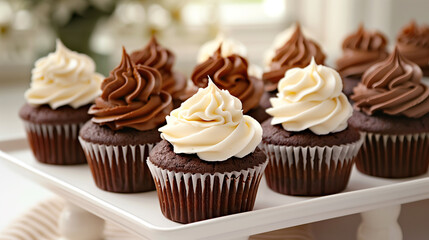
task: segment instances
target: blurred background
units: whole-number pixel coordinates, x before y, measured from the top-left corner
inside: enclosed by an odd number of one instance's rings
[[[105,75],[119,62],[122,44],[130,51],[144,47],[150,36],[155,33],[161,44],[171,49],[176,55],[176,67],[188,74],[195,65],[198,48],[205,42],[216,37],[220,33],[238,40],[247,46],[249,59],[251,63],[262,65],[264,53],[271,45],[275,36],[298,20],[308,34],[318,42],[327,54],[329,64],[340,54],[342,41],[347,34],[356,30],[359,23],[364,23],[365,27],[381,31],[388,36],[390,45],[394,43],[396,35],[400,28],[413,19],[420,23],[429,23],[429,0],[423,0],[287,0],[103,0],[0,0],[0,81],[29,81],[31,69],[35,60],[54,50],[55,38],[60,38],[69,49],[88,54],[96,61],[98,70]]]

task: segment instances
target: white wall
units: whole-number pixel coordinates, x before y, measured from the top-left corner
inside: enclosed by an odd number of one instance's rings
[[[295,9],[290,11],[298,13],[296,17],[300,22],[317,36],[325,51],[329,53],[328,59],[328,63],[333,61],[341,52],[341,45],[344,37],[350,33],[355,31],[360,23],[364,24],[366,28],[379,30],[387,36],[391,47],[394,45],[398,31],[413,19],[420,23],[429,24],[429,0],[288,0],[289,6]]]

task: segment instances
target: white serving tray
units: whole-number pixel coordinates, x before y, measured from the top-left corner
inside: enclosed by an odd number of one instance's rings
[[[67,200],[105,219],[118,224],[127,230],[145,239],[187,239],[245,239],[250,235],[327,219],[356,213],[390,205],[395,205],[429,198],[429,181],[428,174],[413,178],[392,180],[370,177],[362,174],[354,169],[347,189],[343,193],[320,197],[294,197],[278,194],[270,190],[263,179],[260,186],[253,211],[221,217],[189,224],[179,224],[166,219],[162,214],[160,210],[156,192],[133,194],[121,194],[102,191],[95,186],[88,165],[72,166],[56,166],[41,164],[36,162],[24,138],[13,139],[0,141],[0,159],[15,170],[41,184]]]

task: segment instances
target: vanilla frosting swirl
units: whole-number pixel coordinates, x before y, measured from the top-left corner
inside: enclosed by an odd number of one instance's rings
[[[357,85],[354,89],[354,94],[350,97],[355,103],[355,107],[367,114],[371,115],[377,112],[382,112],[389,115],[403,115],[412,118],[419,118],[429,112],[429,87],[421,82],[422,72],[418,65],[401,56],[397,47],[394,52],[385,60],[373,66],[365,72],[362,78],[362,82]]]
[[[36,61],[35,66],[32,71],[32,78],[31,87],[25,93],[25,97],[28,103],[35,106],[47,104],[53,109],[63,106],[68,105],[74,108],[78,108],[93,102],[96,97],[100,94],[100,86],[103,76],[95,72],[95,65],[93,60],[88,56],[69,50],[62,44],[60,40],[57,40],[56,47],[56,51]]]
[[[313,57],[318,64],[323,64],[326,57],[322,51],[318,44],[311,40],[305,38],[301,31],[300,26],[297,24],[296,30],[288,41],[281,47],[276,50],[275,55],[272,59],[268,71],[263,74],[263,79],[265,83],[265,89],[268,91],[273,91],[277,88],[277,84],[284,76],[286,71],[292,68],[299,67],[306,67],[310,62]]]
[[[309,128],[314,134],[323,135],[344,130],[347,126],[347,120],[352,116],[352,108],[346,97],[342,92],[342,81],[339,75],[334,69],[320,65],[316,65],[314,58],[306,68],[294,68],[287,71],[285,77],[281,79],[278,85],[278,93],[276,98],[270,98],[272,107],[265,111],[272,116],[272,124],[282,124],[283,128],[288,131],[302,131]]]
[[[340,75],[344,77],[361,77],[366,70],[374,64],[383,60],[388,56],[386,49],[387,42],[386,38],[382,33],[365,31],[363,25],[360,26],[357,32],[352,34],[345,39],[342,46],[343,50],[343,55],[336,61]]]
[[[253,152],[262,139],[262,129],[260,125],[256,120],[249,116],[243,115],[239,99],[233,96],[226,90],[220,90],[210,79],[207,88],[200,88],[197,93],[187,100],[177,109],[173,110],[167,118],[167,124],[159,129],[161,133],[161,137],[169,142],[173,145],[175,153],[197,154],[202,160],[209,161],[224,161],[233,156],[241,158]]]
[[[123,47],[123,53],[120,65],[116,67],[104,81],[101,86],[102,92],[101,96],[96,99],[94,105],[89,109],[88,113],[95,116],[91,119],[95,123],[107,126],[114,130],[118,130],[124,128],[133,128],[142,131],[153,129],[159,126],[165,122],[165,118],[172,109],[172,97],[168,92],[161,90],[162,80],[160,73],[154,68],[143,65],[136,65],[131,61],[129,56]]]

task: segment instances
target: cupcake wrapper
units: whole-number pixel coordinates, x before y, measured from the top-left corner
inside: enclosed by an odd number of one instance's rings
[[[37,161],[48,164],[65,165],[79,164],[86,163],[85,157],[81,147],[78,141],[78,137],[79,131],[83,124],[38,124],[24,121],[24,124],[26,131],[29,144]]]
[[[97,186],[101,189],[112,192],[129,193],[134,193],[155,190],[155,186],[148,167],[145,162],[150,152],[155,144],[129,145],[119,146],[96,144],[86,141],[79,137],[80,142],[83,148],[91,170],[93,178]]]
[[[309,196],[326,195],[336,193],[345,189],[347,185],[354,160],[363,141],[361,137],[359,141],[345,145],[318,147],[282,146],[262,143],[262,148],[268,156],[269,162],[265,174],[268,186],[273,190],[280,193],[290,195]]]
[[[399,178],[417,176],[427,172],[429,161],[429,133],[410,134],[400,135],[393,135],[370,133],[364,133],[364,143],[358,154],[356,161],[356,165],[359,171],[369,175],[388,178]]]
[[[176,222],[184,223],[188,223],[221,216],[252,210],[254,205],[258,187],[267,163],[265,162],[252,168],[245,170],[221,173],[208,174],[176,172],[160,168],[152,163],[148,158],[147,163],[151,171],[155,181],[161,210],[165,217]]]

